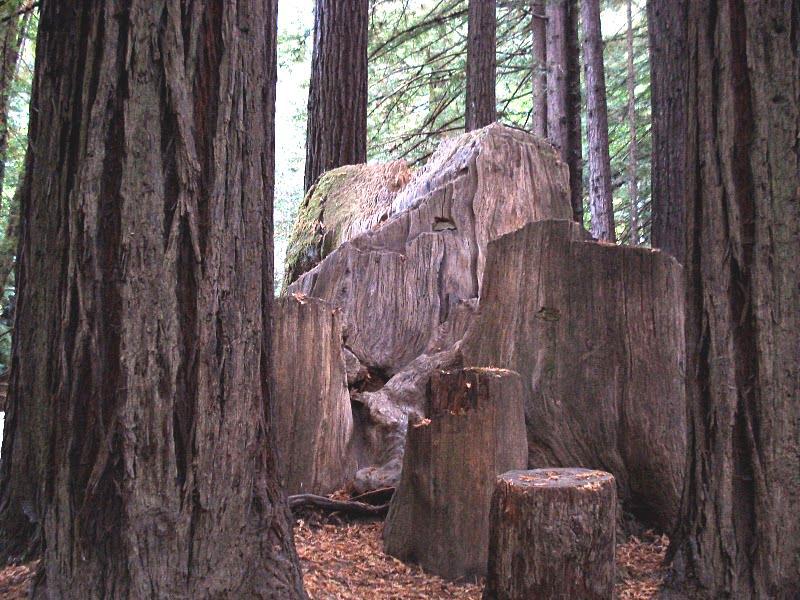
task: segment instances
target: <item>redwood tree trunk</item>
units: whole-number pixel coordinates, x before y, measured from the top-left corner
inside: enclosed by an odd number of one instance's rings
[[[792,0],[691,1],[689,11],[688,135],[685,197],[687,201],[687,299],[688,389],[691,450],[681,529],[674,539],[678,565],[696,577],[710,598],[800,598],[800,495],[797,488],[800,469],[800,360],[800,195],[800,44],[800,5]]]
[[[31,516],[44,524],[44,568],[34,593],[48,598],[299,598],[304,596],[285,500],[277,484],[269,414],[272,281],[271,219],[273,180],[277,2],[261,0],[186,2],[141,0],[79,4],[43,1],[33,96],[30,152],[26,171],[20,264],[20,296],[10,392],[14,422],[3,452],[4,490],[33,479]]]
[[[547,31],[546,55],[547,59],[547,127],[548,139],[559,152],[563,161],[569,166],[570,176],[570,196],[574,220],[583,224],[582,160],[581,121],[580,70],[578,32],[577,0],[552,0],[546,3]]]
[[[640,242],[639,234],[638,193],[638,179],[637,175],[638,159],[638,147],[636,117],[636,71],[634,61],[634,39],[632,9],[632,0],[627,0],[626,6],[627,26],[626,36],[627,46],[627,84],[628,102],[627,113],[629,129],[628,176],[629,208],[629,243],[636,245]]]
[[[686,150],[685,144],[687,89],[687,12],[688,0],[648,0],[647,4],[650,50],[652,123],[651,194],[651,242],[653,247],[661,249],[671,254],[683,264],[685,256],[685,204],[684,191]]]
[[[602,37],[601,28],[599,0],[581,0],[581,17],[583,32],[583,47],[587,94],[587,117],[589,149],[589,198],[592,235],[599,240],[616,242],[613,210],[608,130],[608,123]]]
[[[544,139],[547,135],[547,85],[546,22],[545,9],[545,0],[531,0],[532,20],[533,106],[532,133]]]
[[[367,159],[367,125],[369,0],[316,0],[312,70],[309,92],[305,174],[305,191],[309,189],[325,171],[345,165],[365,163]]]
[[[483,0],[469,0],[467,57],[466,130],[470,131],[484,127],[496,121],[496,17],[495,2]]]

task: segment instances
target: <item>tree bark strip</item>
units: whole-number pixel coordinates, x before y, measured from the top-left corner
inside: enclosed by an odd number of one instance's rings
[[[553,0],[546,3],[547,31],[546,55],[547,59],[547,127],[548,139],[559,152],[563,161],[569,166],[570,196],[574,221],[583,224],[582,155],[580,73],[578,30],[577,0]]]
[[[2,198],[9,137],[8,117],[12,86],[16,75],[19,56],[28,32],[32,2],[12,2],[8,8],[13,11],[28,9],[20,15],[7,17],[0,24],[0,91],[0,198]],[[19,213],[19,201],[17,193],[12,196],[9,207],[6,226],[0,247],[0,296],[5,288],[13,267],[18,235]]]
[[[466,103],[466,131],[472,131],[486,126],[496,121],[496,12],[495,3],[483,0],[469,0],[468,25]]]
[[[591,233],[597,240],[616,242],[614,219],[609,149],[607,104],[599,0],[581,0],[581,18],[583,30],[583,48],[587,95],[587,122],[589,147],[589,199],[591,219]]]
[[[800,5],[792,0],[722,1],[694,0],[689,3],[688,137],[685,195],[687,202],[687,309],[688,387],[691,449],[681,528],[673,540],[677,567],[696,577],[709,597],[789,599],[800,597],[800,493],[797,482],[800,471],[800,361],[800,150]]]
[[[688,0],[648,0],[647,5],[650,48],[652,128],[651,185],[651,212],[652,216],[651,245],[671,254],[683,264],[685,257],[685,201],[684,194],[686,147],[686,105],[688,101],[687,78],[687,14]]]
[[[543,138],[547,137],[547,56],[546,52],[547,44],[547,22],[545,12],[545,0],[532,0],[531,4],[532,18],[532,44],[533,54],[532,58],[533,80],[533,113],[532,132],[536,135]]]
[[[636,245],[640,240],[639,234],[640,230],[638,208],[638,148],[636,114],[636,71],[634,61],[634,39],[632,9],[632,0],[627,0],[626,8],[627,26],[626,36],[627,48],[627,80],[628,108],[627,112],[629,128],[628,175],[629,209],[629,243]]]
[[[271,390],[272,222],[277,1],[201,2],[134,0],[76,4],[48,0],[42,3],[33,97],[30,149],[21,204],[20,298],[13,355],[9,438],[4,439],[2,484],[5,498],[31,503],[18,509],[43,525],[45,550],[42,576],[36,581],[35,598],[303,598],[302,578],[293,544],[286,499],[278,487],[269,412]]]
[[[367,117],[369,0],[316,0],[312,73],[309,91],[305,175],[304,188],[307,192],[323,173],[339,166],[365,163],[367,159]]]

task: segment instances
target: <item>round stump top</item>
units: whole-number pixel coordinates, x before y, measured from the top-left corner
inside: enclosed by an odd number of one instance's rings
[[[516,488],[543,488],[547,489],[560,488],[578,488],[591,489],[615,482],[613,475],[605,471],[579,468],[548,468],[546,469],[522,470],[509,471],[499,476],[499,480],[504,482]]]

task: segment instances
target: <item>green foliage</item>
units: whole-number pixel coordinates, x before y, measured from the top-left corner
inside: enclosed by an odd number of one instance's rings
[[[463,130],[467,20],[468,0],[401,1],[383,0],[374,3],[370,40],[370,157],[379,160],[402,157],[413,163],[424,162],[441,138]],[[627,113],[627,80],[626,1],[610,0],[604,3],[602,17],[605,42],[605,61],[608,98],[610,148],[618,239],[629,243],[630,205],[628,186],[628,157],[631,135]],[[532,109],[532,77],[534,66],[532,58],[531,5],[530,0],[497,0],[497,105],[499,120],[527,130],[530,126]],[[638,211],[640,224],[640,243],[649,241],[650,173],[650,79],[645,4],[643,0],[633,2],[634,62],[636,73],[636,99],[637,175],[639,191]],[[584,168],[584,190],[588,190],[588,170]],[[584,157],[588,151],[584,122]]]
[[[4,162],[2,194],[0,198],[0,247],[16,247],[16,240],[6,239],[6,227],[17,187],[22,173],[27,143],[28,116],[32,84],[36,34],[38,27],[38,13],[35,9],[29,15],[16,17],[22,25],[20,54],[15,75],[9,90],[9,96],[7,121],[7,147],[5,157],[0,157]],[[0,293],[0,372],[5,370],[10,363],[11,341],[11,329],[13,325],[13,311],[15,295],[15,284],[12,273],[6,286]],[[0,8],[0,18],[4,19],[19,9],[21,2],[12,2]]]

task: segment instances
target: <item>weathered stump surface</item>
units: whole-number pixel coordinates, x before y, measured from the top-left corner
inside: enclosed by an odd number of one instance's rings
[[[522,404],[522,386],[518,373],[497,369],[476,368],[441,372],[432,378],[430,397],[431,418],[409,426],[401,480],[393,499],[384,529],[385,552],[406,561],[419,563],[426,570],[451,579],[480,576],[485,573],[487,556],[490,500],[496,476],[509,469],[524,467],[527,459],[527,447]]]
[[[341,244],[385,221],[392,213],[392,204],[397,195],[411,179],[411,172],[403,159],[383,164],[363,164],[343,166],[324,173],[308,191],[298,210],[298,214],[288,243],[283,284],[283,290],[301,275],[314,267]]]
[[[490,533],[487,581],[484,593],[484,600],[580,599],[585,600],[604,600],[613,598],[615,574],[616,486],[612,475],[604,472],[573,468],[507,472],[498,478],[491,504]]]
[[[686,442],[686,413],[684,383],[683,287],[681,266],[672,258],[657,251],[585,241],[580,227],[568,221],[539,221],[490,243],[480,310],[462,344],[464,365],[490,364],[518,371],[526,385],[526,417],[529,447],[529,468],[552,466],[601,468],[614,474],[625,506],[645,521],[668,532],[676,523],[685,469]]]
[[[342,344],[342,331],[339,311],[326,302],[310,297],[277,298],[274,308],[273,360],[276,383],[273,403],[274,419],[281,479],[288,494],[310,493],[325,494],[340,488],[352,479],[356,467],[351,446],[353,422]]]
[[[425,390],[432,370],[453,365],[459,344],[470,321],[481,289],[488,242],[537,219],[570,217],[566,167],[549,144],[521,131],[496,124],[442,143],[430,160],[394,198],[388,211],[384,202],[377,211],[367,205],[359,226],[371,224],[356,235],[340,237],[345,241],[285,289],[284,294],[299,292],[326,300],[342,309],[345,341],[353,373],[365,370],[373,375],[372,383],[382,379],[386,386],[354,387],[353,399],[359,413],[356,420],[365,467],[355,478],[358,489],[396,484],[408,418],[425,417]],[[321,213],[318,226],[302,229],[310,234],[309,243],[301,243],[297,248],[319,247],[320,231],[341,230],[341,225],[328,225],[328,209]],[[372,217],[389,215],[385,222]]]

